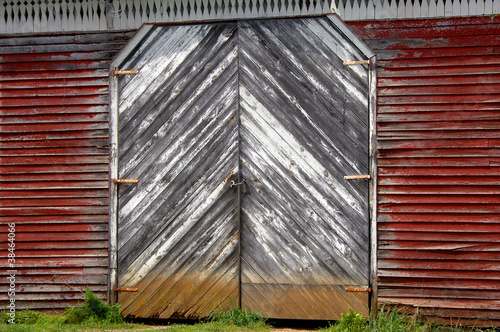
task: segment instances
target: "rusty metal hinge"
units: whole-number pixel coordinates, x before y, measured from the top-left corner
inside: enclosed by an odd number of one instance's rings
[[[371,179],[371,175],[347,175],[343,177],[345,178],[343,179],[347,180],[351,180],[366,179]]]
[[[372,290],[372,288],[370,287],[345,287],[345,291],[348,292],[371,292]]]
[[[113,183],[117,184],[120,183],[137,183],[140,181],[137,179],[113,179]]]
[[[119,75],[134,74],[138,74],[139,72],[139,70],[115,70],[114,73],[114,75]]]
[[[369,65],[371,64],[370,60],[361,60],[357,61],[343,61],[343,65],[345,66],[356,65]]]
[[[138,290],[138,288],[121,287],[116,287],[112,289],[115,291],[132,292],[137,292]]]

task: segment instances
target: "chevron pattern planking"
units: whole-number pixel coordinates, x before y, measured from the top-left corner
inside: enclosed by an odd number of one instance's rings
[[[138,185],[119,185],[118,274],[120,288],[138,288],[134,293],[120,293],[119,301],[126,315],[138,317],[201,318],[220,306],[240,306],[274,318],[315,319],[336,319],[350,307],[368,316],[368,293],[346,293],[346,286],[367,286],[369,282],[369,228],[368,183],[362,180],[345,181],[344,174],[369,174],[368,69],[362,66],[344,66],[345,59],[364,60],[366,56],[329,17],[243,21],[223,23],[145,27],[143,39],[131,42],[128,55],[120,55],[120,70],[138,69],[140,73],[119,79],[119,174],[121,178],[139,179]]]

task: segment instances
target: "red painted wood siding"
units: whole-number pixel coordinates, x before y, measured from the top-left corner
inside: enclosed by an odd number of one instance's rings
[[[349,24],[378,55],[378,113],[377,117],[378,177],[378,254],[379,303],[400,305],[415,309],[444,323],[456,321],[478,325],[500,324],[500,135],[500,16],[462,19],[354,22]]]
[[[65,308],[83,299],[83,291],[87,286],[102,298],[106,298],[108,265],[108,67],[111,59],[131,36],[126,33],[109,33],[44,35],[36,36],[0,36],[0,271],[0,307],[7,305],[8,282],[4,272],[9,269],[7,258],[7,223],[15,223],[15,244],[17,279],[16,309]]]

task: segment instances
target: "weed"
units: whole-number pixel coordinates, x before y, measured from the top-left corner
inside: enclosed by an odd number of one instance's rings
[[[237,308],[227,311],[215,311],[209,316],[208,321],[228,325],[234,325],[240,327],[245,327],[251,329],[264,329],[268,327],[266,323],[266,319],[262,318],[258,313],[252,312],[245,309]]]
[[[48,331],[52,332],[59,331],[81,331],[89,329],[104,329],[125,328],[130,327],[123,323],[123,318],[117,305],[110,306],[96,296],[87,288],[85,295],[85,301],[82,307],[75,307],[67,309],[65,316],[48,315],[40,312],[28,310],[20,310],[16,312],[15,319],[15,324],[9,324],[10,317],[4,312],[0,313],[0,331],[14,331],[18,332],[31,331]]]
[[[407,331],[410,332],[425,332],[430,331],[431,325],[421,323],[420,320],[408,316],[403,314],[397,310],[389,310],[382,308],[375,319],[370,319],[368,329],[368,331],[393,332]]]
[[[430,323],[424,323],[415,317],[406,315],[395,309],[388,310],[383,307],[376,317],[371,316],[369,320],[353,310],[349,308],[349,313],[341,315],[341,319],[334,324],[327,328],[319,331],[322,332],[491,332],[500,331],[493,329],[482,329],[474,327],[456,326],[441,326]]]
[[[87,288],[85,295],[85,303],[83,307],[73,307],[66,310],[66,323],[73,324],[79,324],[84,322],[116,324],[123,322],[123,317],[118,306],[119,305],[109,305],[94,295],[91,290]]]
[[[367,327],[367,319],[360,314],[361,313],[356,313],[353,309],[349,308],[349,313],[345,314],[341,314],[341,319],[334,325],[330,327],[327,331],[336,332],[343,332],[347,331],[352,332],[362,332],[366,331]]]

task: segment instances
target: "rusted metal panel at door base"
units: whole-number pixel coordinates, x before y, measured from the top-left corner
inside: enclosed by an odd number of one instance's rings
[[[378,54],[378,119],[379,205],[378,225],[379,235],[379,302],[405,307],[447,324],[459,322],[476,326],[500,326],[500,235],[499,200],[500,184],[499,151],[500,61],[500,17],[483,17],[481,18],[349,23]]]
[[[234,24],[209,24],[205,25],[159,26],[153,27],[140,43],[140,51],[133,52],[119,64],[119,70],[141,69],[136,75],[119,77],[119,177],[139,180],[138,184],[119,184],[118,259],[118,286],[137,288],[137,292],[119,292],[119,299],[124,315],[135,317],[182,318],[204,318],[218,307],[222,309],[239,303],[239,227],[238,188],[231,184],[238,181],[238,160],[237,65],[237,45]]]
[[[107,74],[110,60],[131,36],[127,33],[101,33],[19,36],[0,36],[0,257],[7,258],[9,223],[15,223],[15,264],[12,269],[6,258],[0,261],[1,271],[16,270],[16,309],[62,310],[83,300],[85,287],[89,287],[99,297],[106,298],[108,266],[108,86]],[[2,272],[0,291],[7,294],[8,281]],[[1,308],[8,303],[4,295],[0,300]]]

